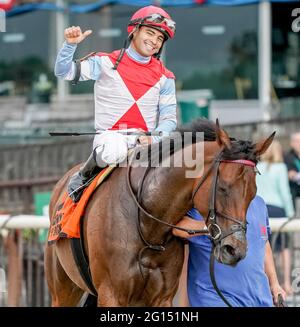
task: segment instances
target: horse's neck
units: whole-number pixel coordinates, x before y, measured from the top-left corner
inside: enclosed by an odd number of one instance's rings
[[[149,175],[149,183],[145,188],[144,192],[145,196],[143,197],[146,204],[149,208],[153,208],[152,210],[164,216],[166,220],[175,219],[176,213],[180,213],[190,206],[192,202],[191,197],[194,183],[194,179],[189,179],[185,177],[185,169],[181,168],[155,168]]]
[[[168,223],[176,224],[183,216],[192,205],[192,195],[195,179],[201,176],[203,167],[203,143],[197,146],[195,144],[185,147],[183,151],[176,152],[171,158],[171,167],[167,167],[169,162],[163,161],[159,167],[152,168],[146,176],[143,185],[143,190],[141,196],[141,200],[143,207],[147,209],[152,215]],[[147,227],[157,223],[146,217],[142,220]],[[166,227],[162,229],[166,232]]]
[[[170,168],[168,168],[164,161],[159,167],[151,169],[145,178],[143,185],[143,190],[141,196],[141,200],[143,207],[147,209],[153,216],[157,217],[166,222],[173,224],[177,223],[193,205],[192,196],[194,188],[199,179],[208,168],[216,155],[220,150],[220,146],[215,142],[197,142],[199,143],[187,145],[182,151],[176,151],[172,157]],[[155,232],[158,224],[149,218],[143,220],[145,224],[150,225]]]

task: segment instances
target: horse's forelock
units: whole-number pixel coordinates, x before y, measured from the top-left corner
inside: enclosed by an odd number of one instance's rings
[[[256,163],[258,162],[258,159],[255,150],[254,144],[250,141],[239,140],[235,140],[231,142],[231,146],[232,145],[231,149],[225,149],[223,154],[222,159],[229,160],[244,159],[252,161]]]

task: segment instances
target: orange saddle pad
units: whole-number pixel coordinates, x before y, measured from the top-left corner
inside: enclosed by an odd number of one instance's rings
[[[91,196],[95,190],[113,170],[116,166],[109,166],[101,171],[94,179],[90,185],[84,190],[79,202],[75,203],[71,199],[66,191],[62,194],[60,198],[56,207],[56,211],[50,222],[50,227],[48,236],[48,240],[49,244],[51,244],[60,238],[64,237],[67,238],[80,238],[80,222],[81,218],[84,214],[85,209],[89,200]]]

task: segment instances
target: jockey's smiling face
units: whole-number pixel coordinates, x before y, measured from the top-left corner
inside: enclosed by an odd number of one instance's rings
[[[135,31],[133,35],[133,39],[131,43],[132,48],[141,55],[147,57],[151,56],[159,52],[160,49],[164,41],[164,37],[163,33],[154,28],[153,28],[146,26],[141,26],[140,28]]]

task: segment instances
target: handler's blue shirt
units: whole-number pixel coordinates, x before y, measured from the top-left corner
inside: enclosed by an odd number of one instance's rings
[[[247,212],[247,234],[248,248],[246,257],[242,260],[234,267],[222,264],[215,260],[215,277],[219,288],[223,294],[233,306],[246,307],[273,306],[272,296],[270,290],[268,279],[264,271],[265,246],[270,232],[267,210],[266,206],[262,198],[256,196],[251,203]],[[207,236],[196,236],[189,239],[188,289],[188,293],[190,304],[192,307],[227,306],[225,304],[217,294],[212,285],[209,272],[209,263],[211,248],[211,242]],[[196,209],[192,209],[186,214],[190,217],[199,220],[204,220]]]

